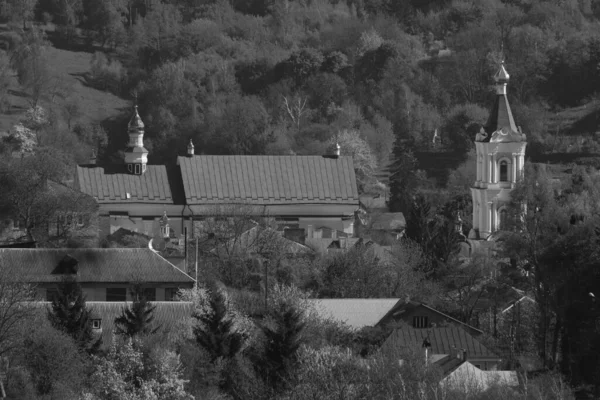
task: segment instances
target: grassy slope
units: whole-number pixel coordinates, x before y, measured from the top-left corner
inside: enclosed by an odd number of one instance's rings
[[[52,75],[56,76],[61,82],[60,84],[66,88],[67,97],[64,99],[55,97],[55,104],[50,104],[50,99],[44,99],[41,105],[47,108],[51,106],[58,112],[62,112],[62,106],[67,101],[75,101],[80,108],[81,115],[76,121],[87,123],[97,123],[120,114],[131,106],[131,102],[121,98],[111,93],[98,90],[86,85],[82,75],[88,71],[90,67],[91,53],[69,51],[48,47],[48,67]],[[0,113],[0,132],[5,132],[17,123],[29,106],[28,99],[21,94],[18,84],[15,79],[7,98],[10,104],[10,110],[4,113]]]

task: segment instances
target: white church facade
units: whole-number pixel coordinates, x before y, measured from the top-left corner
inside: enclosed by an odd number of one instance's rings
[[[469,235],[469,240],[487,240],[495,232],[501,230],[505,226],[508,212],[506,207],[510,201],[510,194],[516,183],[523,176],[526,144],[526,136],[515,123],[507,97],[507,85],[510,77],[503,62],[494,77],[496,84],[496,98],[487,123],[477,135],[475,140],[477,159],[476,180],[471,188],[473,208],[472,219],[472,229]]]

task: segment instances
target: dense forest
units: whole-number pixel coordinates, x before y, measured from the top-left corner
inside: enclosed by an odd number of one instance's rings
[[[124,122],[130,112],[126,109],[96,125],[77,123],[87,111],[53,85],[52,72],[44,69],[45,46],[93,53],[88,70],[81,78],[85,84],[137,102],[146,125],[145,143],[153,163],[172,163],[192,138],[199,154],[323,154],[332,142],[339,141],[343,152],[361,160],[357,170],[362,191],[385,192],[389,171],[398,172],[392,182],[392,208],[403,211],[417,187],[465,188],[471,180],[473,138],[478,126],[485,122],[493,97],[493,74],[502,58],[511,76],[509,96],[517,122],[528,136],[528,157],[536,161],[574,162],[595,165],[598,143],[595,137],[600,43],[600,3],[591,0],[551,1],[521,0],[452,1],[326,0],[195,0],[67,0],[29,1],[4,0],[2,11],[15,29],[3,33],[3,41],[10,54],[3,69],[13,69],[26,93],[36,102],[61,104],[53,120],[43,129],[71,130],[75,141],[87,143],[72,153],[79,163],[87,159],[93,147],[103,161],[116,160],[125,145]],[[434,147],[434,133],[442,140]]]

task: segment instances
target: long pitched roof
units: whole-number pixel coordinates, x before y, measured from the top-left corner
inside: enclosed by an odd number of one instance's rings
[[[58,249],[39,248],[35,249],[0,249],[0,272],[4,278],[14,277],[15,280],[31,283],[44,283],[59,282],[65,275],[60,269],[59,265],[69,264],[72,259],[76,260],[76,271],[77,280],[82,283],[125,283],[137,280],[144,282],[151,282],[193,284],[194,280],[165,259],[148,248],[126,249],[122,248],[94,249]]]
[[[395,298],[390,299],[312,299],[311,301],[320,315],[325,318],[331,318],[345,323],[350,327],[358,329],[368,326],[374,326],[396,306],[402,300]]]
[[[318,156],[193,156],[191,157],[178,157],[187,203],[191,205],[198,204],[221,204],[225,202],[258,205],[291,204],[358,204],[358,193],[352,157],[342,157],[337,158]]]
[[[467,353],[467,359],[473,358],[496,359],[501,359],[497,355],[492,352],[462,328],[457,326],[437,327],[422,329],[415,329],[409,326],[406,326],[395,330],[386,340],[381,348],[392,347],[403,347],[420,348],[426,338],[431,345],[431,354],[444,354],[455,355],[464,349]]]
[[[159,332],[162,331],[177,328],[177,324],[191,317],[194,310],[192,302],[185,302],[173,301],[167,302],[158,301],[150,303],[155,307],[153,314],[154,319],[150,328],[159,328]],[[114,319],[121,315],[123,309],[132,304],[124,302],[99,302],[90,301],[85,304],[91,311],[91,319],[101,319],[102,340],[103,346],[110,346],[111,340],[115,328]]]
[[[127,172],[124,165],[105,166],[87,165],[78,165],[77,170],[77,182],[81,191],[96,198],[99,203],[148,203],[171,204],[183,204],[183,191],[181,187],[181,179],[177,168],[169,168],[163,165],[148,165],[145,173],[141,175],[134,175]]]

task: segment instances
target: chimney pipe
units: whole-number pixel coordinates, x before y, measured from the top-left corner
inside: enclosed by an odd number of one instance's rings
[[[463,361],[467,361],[467,353],[466,349],[462,349],[462,359]]]
[[[97,158],[96,153],[94,149],[92,149],[92,154],[90,160],[90,164],[92,165],[96,165],[97,161]]]
[[[187,156],[190,157],[194,156],[195,150],[195,148],[192,139],[190,139],[190,141],[187,147]]]

